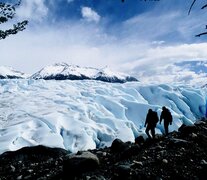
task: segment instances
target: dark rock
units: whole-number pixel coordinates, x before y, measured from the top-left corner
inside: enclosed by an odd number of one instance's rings
[[[0,154],[0,176],[2,180],[11,179],[37,179],[41,177],[41,179],[52,179],[52,177],[60,177],[62,165],[60,163],[62,162],[61,158],[67,155],[68,151],[65,150],[60,148],[51,148],[43,146],[39,146],[29,147],[25,147],[16,151],[12,151],[6,152],[1,155]],[[55,165],[55,162],[58,162],[58,166]],[[4,167],[3,170],[1,167]]]
[[[18,162],[19,161],[29,161],[38,159],[41,160],[47,159],[51,157],[56,158],[54,157],[59,157],[65,155],[67,155],[69,152],[63,149],[59,148],[50,148],[45,146],[39,145],[40,146],[29,147],[25,147],[20,149],[16,151],[9,151],[4,153],[0,156],[1,160],[7,159],[14,160]]]
[[[115,139],[112,143],[111,147],[111,151],[114,153],[122,152],[128,149],[129,148],[129,144],[125,143],[119,139]]]
[[[130,146],[123,151],[122,152],[120,155],[121,160],[122,159],[126,159],[138,154],[140,150],[140,146],[137,144]]]
[[[197,179],[205,180],[207,176],[207,123],[198,123],[194,131],[191,127],[185,131],[183,125],[179,132],[168,133],[170,134],[153,140],[146,140],[141,147],[137,144],[130,142],[123,142],[117,139],[112,143],[112,147],[90,150],[87,152],[81,152],[69,155],[67,151],[56,148],[54,149],[41,146],[24,148],[14,152],[7,152],[1,155],[0,156],[0,180],[15,179],[45,179],[61,180],[65,179],[88,180],[122,179],[126,180],[139,179]]]
[[[64,159],[63,164],[63,171],[64,177],[72,177],[76,175],[80,175],[80,174],[85,172],[94,170],[95,169],[100,165],[99,160],[97,156],[88,151],[83,151],[85,152],[78,152],[77,154],[73,154],[69,155]]]
[[[131,169],[130,165],[117,165],[119,166],[115,167],[116,171],[116,175],[117,174],[119,178],[121,178],[125,179],[130,175]]]
[[[198,144],[205,148],[207,148],[207,136],[202,134],[203,135],[198,135],[197,142]]]
[[[98,175],[94,175],[90,177],[87,177],[88,180],[104,180],[106,179],[102,176]]]
[[[145,142],[145,140],[143,136],[137,136],[139,137],[135,138],[135,143],[141,145]]]
[[[185,123],[184,125],[183,123],[178,129],[179,133],[180,132],[182,131],[184,127],[186,127]]]
[[[194,132],[196,132],[197,128],[195,125],[187,126],[183,124],[178,130],[183,136],[186,136]]]
[[[201,121],[197,121],[193,124],[197,126],[198,126],[207,124],[206,123],[206,121],[200,120]]]
[[[181,139],[174,138],[170,138],[169,141],[170,148],[171,147],[176,147],[174,146],[179,147],[185,147],[189,145],[189,142],[185,140]]]

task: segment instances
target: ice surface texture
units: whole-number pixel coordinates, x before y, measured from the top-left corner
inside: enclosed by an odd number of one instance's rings
[[[19,80],[0,80],[0,153],[10,150],[16,150],[25,146],[31,146],[40,144],[52,147],[60,147],[73,152],[80,150],[92,149],[105,146],[109,146],[115,138],[119,138],[125,141],[134,141],[135,137],[144,133],[145,128],[143,127],[148,109],[151,108],[157,111],[159,116],[163,105],[168,107],[172,113],[174,121],[169,131],[177,130],[182,123],[191,124],[197,119],[206,115],[206,89],[183,86],[155,85],[145,85],[138,82],[133,82],[122,84],[114,83],[114,84],[97,81],[88,80],[78,81],[57,81],[33,80],[21,79]],[[163,133],[163,125],[157,124],[156,133]]]

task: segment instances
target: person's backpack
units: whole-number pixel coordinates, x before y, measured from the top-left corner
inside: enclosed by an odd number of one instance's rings
[[[172,117],[171,113],[167,108],[167,118],[170,124],[171,123],[172,123],[173,118]]]
[[[156,111],[153,111],[153,115],[154,123],[157,124],[159,120],[158,115]]]

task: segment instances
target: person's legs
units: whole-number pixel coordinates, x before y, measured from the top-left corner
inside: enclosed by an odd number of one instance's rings
[[[168,135],[168,129],[169,123],[168,122],[164,122],[165,134]]]
[[[155,138],[155,128],[153,127],[152,126],[151,131],[152,137]]]
[[[147,126],[145,131],[149,139],[151,139],[151,137],[149,133],[150,128],[151,127]]]

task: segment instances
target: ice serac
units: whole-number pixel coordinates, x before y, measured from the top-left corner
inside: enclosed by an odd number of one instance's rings
[[[134,77],[121,73],[111,71],[110,69],[106,67],[107,68],[100,69],[89,67],[82,67],[75,65],[69,65],[65,63],[57,63],[53,65],[47,66],[30,77],[34,79],[55,80],[86,80],[84,79],[93,80],[98,80],[106,82],[117,83],[123,83],[131,81],[136,81],[138,80]]]
[[[13,68],[4,66],[0,66],[0,79],[19,79],[26,78],[27,76],[27,75],[19,71],[14,70]]]
[[[147,85],[136,82],[128,82],[123,84],[117,83],[107,83],[93,80],[71,81],[51,81],[28,79],[10,80],[6,80],[0,80],[0,153],[10,150],[15,150],[25,146],[42,145],[64,148],[72,152],[76,152],[80,150],[92,149],[110,145],[114,139],[119,138],[124,141],[133,141],[139,135],[145,135],[145,131],[144,124],[147,112],[149,108],[157,111],[159,116],[163,105],[167,106],[173,114],[173,123],[170,127],[170,131],[177,130],[183,123],[187,124],[191,124],[198,118],[206,116],[206,88],[198,88],[187,86],[163,85]],[[163,125],[158,124],[156,128],[156,133],[163,133]]]

